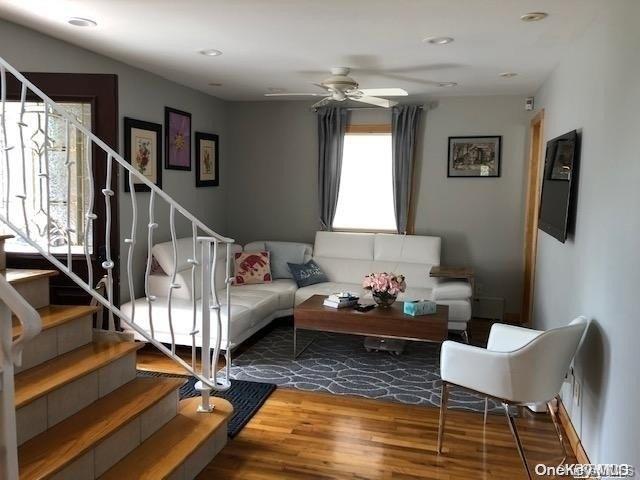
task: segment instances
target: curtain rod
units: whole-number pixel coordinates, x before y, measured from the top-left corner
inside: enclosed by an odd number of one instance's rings
[[[381,107],[377,106],[363,106],[361,107],[347,107],[343,109],[349,111],[355,110],[374,109],[390,110],[390,108]],[[428,105],[417,105],[419,109],[426,109],[430,106]],[[315,112],[319,109],[317,108],[312,108],[311,110]]]

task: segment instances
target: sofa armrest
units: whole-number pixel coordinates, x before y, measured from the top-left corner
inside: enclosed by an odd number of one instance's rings
[[[492,351],[507,352],[516,350],[521,348],[539,335],[543,333],[542,331],[526,328],[505,324],[496,323],[492,325],[487,344],[487,349]]]
[[[478,347],[446,340],[442,345],[440,364],[442,380],[448,382],[496,397],[508,399],[511,395],[510,354],[501,352],[494,352]]]
[[[469,282],[465,280],[438,279],[432,293],[434,301],[445,300],[469,300],[472,296],[472,290]]]

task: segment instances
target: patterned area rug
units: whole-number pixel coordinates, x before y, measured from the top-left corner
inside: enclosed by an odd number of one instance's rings
[[[326,392],[339,395],[352,395],[401,403],[439,407],[441,382],[439,374],[440,345],[433,343],[408,342],[404,352],[398,356],[385,352],[367,352],[363,345],[364,337],[321,332],[298,331],[298,349],[302,348],[313,337],[313,342],[297,359],[293,361],[293,327],[276,327],[241,354],[233,359],[231,371],[232,379],[272,383],[280,387],[311,391]],[[484,397],[459,389],[451,389],[449,407],[478,412],[484,412]],[[501,407],[491,399],[489,405],[490,411],[502,412]]]
[[[226,399],[234,406],[234,413],[228,423],[228,436],[231,438],[235,437],[256,413],[270,395],[277,388],[274,384],[251,381],[232,380],[231,386],[226,392],[216,392],[214,396]],[[196,378],[157,372],[138,371],[138,376],[152,376],[184,378],[187,382],[180,388],[179,395],[180,399],[199,396],[200,394],[195,388]]]

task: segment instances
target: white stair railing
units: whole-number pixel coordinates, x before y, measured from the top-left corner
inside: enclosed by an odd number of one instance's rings
[[[0,218],[22,241],[35,249],[108,310],[110,328],[114,328],[114,316],[118,317],[125,326],[134,331],[197,378],[202,395],[201,411],[211,411],[209,396],[211,390],[226,390],[230,387],[229,371],[231,359],[229,349],[225,347],[226,373],[218,379],[217,362],[222,346],[222,309],[226,309],[225,328],[229,333],[230,305],[230,250],[233,240],[217,234],[139,172],[115,151],[90,131],[62,106],[58,105],[3,59],[0,58],[1,101],[0,136],[1,168]],[[51,187],[50,150],[53,143],[49,124],[52,117],[64,122],[64,136],[68,143],[71,133],[82,140],[85,148],[88,200],[83,216],[84,243],[83,250],[87,273],[85,278],[74,272],[70,239],[75,230],[69,218],[55,221],[57,243],[66,239],[66,253],[61,255],[59,248],[52,252],[51,227]],[[134,183],[147,185],[150,189],[146,245],[141,243],[138,248],[143,249],[147,267],[143,277],[147,304],[146,312],[132,308],[130,317],[113,304],[113,271],[116,264],[109,248],[111,232],[112,200],[114,193],[110,185],[114,168],[122,167],[127,176],[125,180],[129,183],[132,220],[129,237],[125,239],[128,249],[125,267],[130,294],[134,298],[134,257],[141,254],[134,249],[138,243],[136,233],[139,211]],[[191,321],[192,352],[190,364],[176,354],[172,305],[173,291],[181,286],[175,283],[176,249],[176,218],[178,214],[190,224],[193,244],[192,273],[194,298],[196,290],[196,269],[201,268],[202,294],[200,307],[193,299]],[[158,200],[169,205],[168,224],[174,249],[174,270],[170,273],[172,282],[168,290],[166,306],[157,305],[157,298],[149,292],[149,276],[151,272],[151,251],[154,233],[159,224],[155,216],[155,204]],[[99,190],[104,197],[106,253],[101,265],[103,272],[94,272],[89,247],[93,224],[98,218],[94,208],[93,196]],[[19,133],[9,139],[6,110],[8,73],[20,83],[20,114],[16,123]],[[43,140],[37,143],[35,138],[26,139],[23,133],[26,100],[35,97],[42,103],[42,111],[38,112],[38,131]],[[158,308],[167,308],[172,341],[169,347],[157,340],[154,331],[153,317]],[[225,274],[226,304],[219,303],[215,276],[219,251],[223,246],[226,251],[226,270]],[[38,207],[38,214],[47,216],[46,234],[38,236],[30,226],[25,204],[30,200]],[[95,185],[92,173],[94,167],[106,169],[106,185]],[[25,165],[25,157],[30,152],[37,161],[38,171],[30,177]],[[94,289],[94,273],[98,277],[106,276],[106,291],[104,295]],[[36,185],[40,194],[38,199],[28,199],[27,181]],[[90,154],[95,147],[106,159],[104,164],[94,163]],[[73,162],[69,156],[70,146],[67,142],[64,164],[69,172]],[[136,322],[136,317],[147,316],[148,330]],[[69,188],[70,176],[66,175],[67,206],[71,201]],[[200,353],[201,367],[197,368],[197,344],[202,345]],[[201,329],[197,328],[198,307],[202,320]],[[12,184],[14,173],[24,181]],[[215,328],[211,330],[211,318]],[[67,207],[66,214],[72,215]]]
[[[18,469],[16,423],[14,393],[14,365],[20,366],[22,362],[22,351],[25,343],[35,337],[41,331],[41,319],[37,312],[7,281],[4,276],[0,274],[0,438],[0,479],[18,479]],[[22,326],[21,333],[17,338],[13,339],[12,311]]]

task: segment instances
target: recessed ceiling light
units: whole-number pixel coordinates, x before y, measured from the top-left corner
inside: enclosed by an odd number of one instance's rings
[[[442,37],[428,37],[423,40],[423,42],[432,44],[437,45],[445,45],[453,42],[455,38],[449,37],[444,36]]]
[[[204,49],[206,50],[201,50],[197,53],[199,53],[206,56],[211,56],[213,57],[222,55],[222,53],[220,50],[212,49]]]
[[[525,22],[532,22],[539,21],[545,19],[548,15],[548,13],[542,12],[530,12],[521,16],[520,19]]]
[[[224,84],[217,82],[209,82],[208,85],[214,87],[220,87]]]
[[[437,86],[442,87],[454,87],[458,85],[458,83],[456,82],[441,82],[437,84],[439,85]]]
[[[500,77],[507,78],[512,78],[517,76],[519,74],[515,72],[503,72],[499,74]]]
[[[81,27],[95,27],[97,26],[97,22],[93,20],[87,18],[75,17],[71,17],[68,19],[68,23],[74,26]]]

